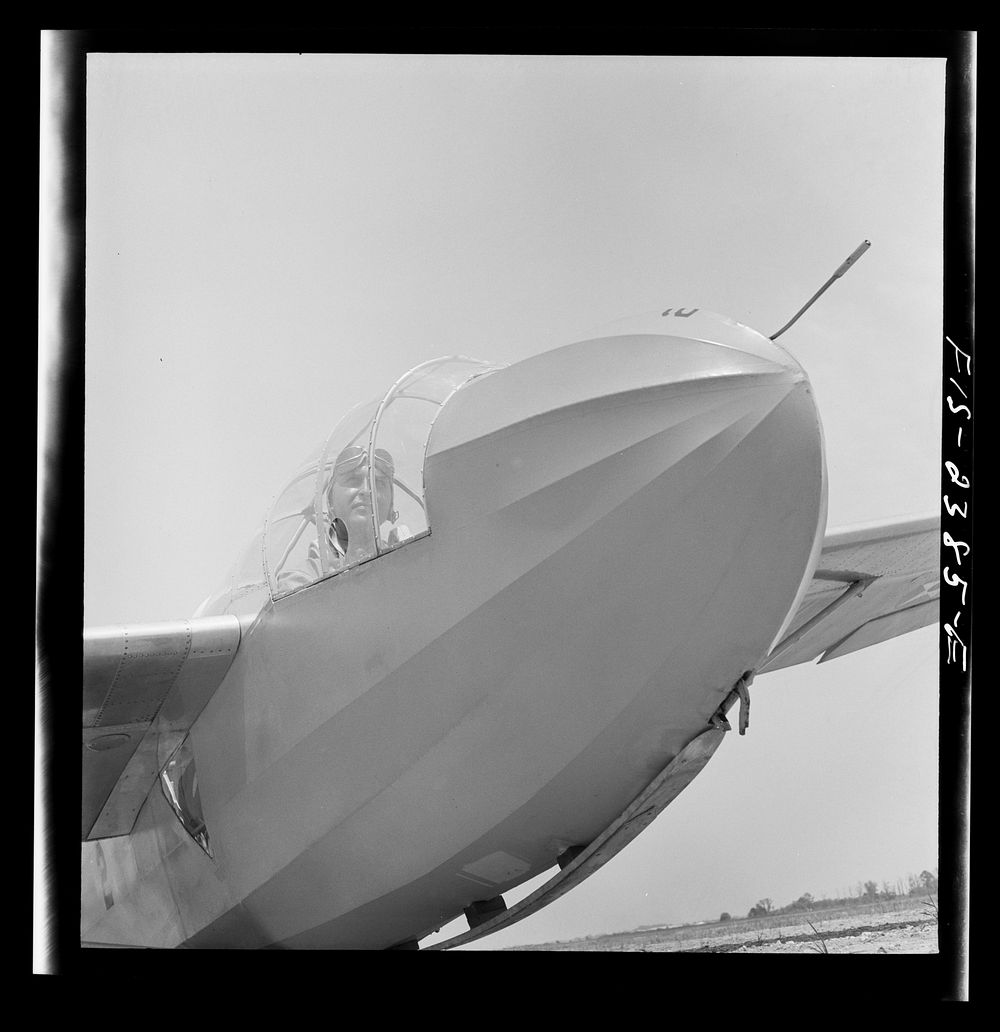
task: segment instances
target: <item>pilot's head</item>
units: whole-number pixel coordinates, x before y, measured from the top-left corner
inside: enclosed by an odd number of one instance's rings
[[[379,523],[396,518],[393,512],[393,486],[394,464],[391,454],[383,448],[376,448],[373,453],[372,472],[370,487],[367,448],[353,444],[342,451],[336,459],[328,491],[328,498],[332,517],[339,518],[345,525],[349,539],[354,538],[353,544],[360,544],[363,539],[371,539],[372,489],[375,493]]]

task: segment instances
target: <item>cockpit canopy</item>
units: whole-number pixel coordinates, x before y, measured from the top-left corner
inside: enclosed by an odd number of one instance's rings
[[[260,596],[265,582],[272,601],[364,562],[430,533],[423,477],[424,456],[433,421],[448,398],[466,383],[503,367],[458,355],[429,361],[410,370],[381,398],[354,407],[312,451],[280,493],[268,512],[263,530],[244,551],[223,588],[199,608],[199,615],[229,611],[240,596]]]

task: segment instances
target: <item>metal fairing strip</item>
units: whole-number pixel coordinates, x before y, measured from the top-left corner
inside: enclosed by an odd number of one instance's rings
[[[423,948],[427,950],[445,950],[467,943],[511,925],[554,901],[594,873],[636,837],[698,774],[714,753],[726,732],[723,727],[707,729],[689,742],[612,823],[609,827],[579,853],[574,859],[534,892],[498,915],[467,931],[442,942]]]

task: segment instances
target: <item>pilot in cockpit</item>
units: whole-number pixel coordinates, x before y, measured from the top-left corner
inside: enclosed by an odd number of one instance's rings
[[[319,543],[316,539],[309,546],[305,562],[308,568],[279,573],[279,584],[283,590],[306,586],[327,575],[376,555],[377,551],[373,537],[372,490],[369,486],[367,452],[363,446],[353,445],[346,448],[337,456],[325,494],[328,520],[321,521],[326,537],[326,556],[321,558]],[[396,524],[399,515],[394,509],[394,465],[392,455],[385,449],[375,448],[373,455],[372,483],[380,523]],[[396,543],[397,529],[394,525],[386,541],[392,546]]]
[[[356,444],[345,449],[338,455],[327,491],[329,511],[332,517],[328,530],[328,540],[335,569],[376,554],[372,536],[372,489],[375,496],[376,511],[383,522],[395,523],[399,516],[393,509],[394,492],[393,488],[394,466],[391,454],[386,449],[376,448],[373,453],[372,488],[368,488],[367,465],[367,450]]]

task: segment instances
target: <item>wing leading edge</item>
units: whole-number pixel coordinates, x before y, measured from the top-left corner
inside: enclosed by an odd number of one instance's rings
[[[239,645],[243,631],[239,618],[229,615],[155,624],[93,628],[84,631],[82,740],[83,748],[83,784],[82,835],[84,841],[128,834],[154,781],[228,671]]]
[[[813,579],[783,638],[772,650],[758,672],[769,672],[820,658],[821,663],[936,622],[939,617],[940,518],[935,516],[867,526],[826,535]]]

